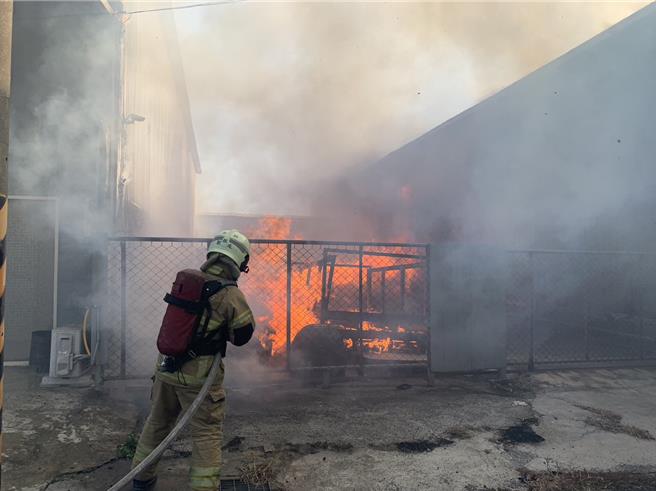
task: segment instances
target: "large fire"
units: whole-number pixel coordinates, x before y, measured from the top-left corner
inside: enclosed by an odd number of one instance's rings
[[[260,327],[260,342],[275,355],[285,351],[287,340],[287,277],[286,273],[287,263],[287,252],[285,244],[267,246],[267,250],[255,250],[251,264],[253,278],[247,285],[246,289],[249,298],[254,298],[257,306],[265,312],[257,318]],[[292,264],[292,288],[290,326],[292,340],[304,325],[315,323],[318,319],[313,305],[308,305],[308,289],[321,295],[321,277],[310,270]],[[264,217],[255,229],[246,232],[252,237],[265,237],[272,240],[300,239],[300,235],[292,234],[292,220],[284,217]],[[303,289],[293,287],[297,285],[308,285]]]
[[[260,342],[271,355],[275,356],[286,352],[288,342],[287,331],[289,325],[290,344],[304,327],[322,322],[336,325],[340,323],[321,318],[322,307],[321,302],[325,297],[324,278],[326,266],[324,252],[320,246],[309,245],[293,249],[290,280],[287,274],[287,244],[255,244],[251,267],[252,272],[244,283],[244,289],[258,316]],[[360,284],[359,256],[357,250],[350,253],[337,254],[337,263],[332,263],[331,293],[336,303],[342,302],[341,311],[358,312]],[[416,346],[416,342],[394,338],[408,333],[409,326],[391,326],[365,321],[362,325],[362,337],[344,335],[344,347],[349,350],[354,349],[360,339],[363,351],[376,354]],[[266,217],[260,221],[256,229],[247,231],[250,237],[279,240],[288,239],[301,239],[300,235],[292,233],[292,220],[288,218]],[[424,288],[416,280],[419,269],[393,270],[385,272],[388,284],[399,281],[402,274],[409,291],[415,288]],[[412,261],[383,255],[367,256],[367,261],[377,268],[394,267]],[[368,302],[363,307],[363,313],[381,308]],[[399,298],[389,298],[389,304],[398,303]],[[291,293],[288,299],[288,281],[291,281]],[[291,304],[288,320],[287,304],[289,300]],[[397,252],[386,248],[385,252]],[[355,332],[353,328],[344,332]]]

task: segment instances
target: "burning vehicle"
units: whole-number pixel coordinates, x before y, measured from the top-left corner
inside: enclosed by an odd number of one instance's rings
[[[288,260],[286,272],[274,261],[273,267],[266,254],[257,255],[257,261],[266,260],[269,267],[260,269],[264,276],[253,288],[252,295],[263,300],[260,308],[268,313],[259,317],[261,354],[270,364],[283,359],[289,368],[305,368],[400,364],[425,363],[428,343],[427,308],[426,253],[422,247],[405,245],[316,243],[298,240],[290,246],[300,249],[297,260]]]

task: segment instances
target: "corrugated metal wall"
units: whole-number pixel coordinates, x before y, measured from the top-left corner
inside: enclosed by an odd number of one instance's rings
[[[193,231],[194,197],[194,176],[199,167],[184,74],[173,15],[169,12],[133,16],[125,23],[125,115],[134,114],[145,117],[144,121],[126,124],[126,154],[127,198],[132,212],[141,216],[135,230],[130,231],[144,235],[191,235]]]

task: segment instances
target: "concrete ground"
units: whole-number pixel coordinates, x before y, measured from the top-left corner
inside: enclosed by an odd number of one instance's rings
[[[656,369],[634,368],[554,371],[524,375],[511,374],[506,381],[491,375],[437,377],[432,387],[419,377],[354,378],[325,388],[304,386],[296,381],[278,380],[278,385],[229,390],[224,443],[225,477],[269,477],[275,490],[480,490],[484,489],[531,490],[571,489],[656,490]],[[149,390],[140,383],[109,385],[110,395],[89,389],[40,389],[28,369],[7,368],[4,419],[5,441],[2,490],[103,490],[128,470],[128,460],[116,458],[116,450],[140,424]],[[190,446],[187,436],[173,446],[161,464],[159,490],[185,490]]]

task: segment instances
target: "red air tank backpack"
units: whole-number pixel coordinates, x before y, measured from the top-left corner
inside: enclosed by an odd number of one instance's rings
[[[157,346],[160,353],[167,356],[177,358],[182,362],[200,355],[215,354],[220,351],[225,354],[226,339],[222,329],[207,335],[207,329],[212,310],[210,298],[224,288],[228,286],[237,286],[237,282],[226,280],[208,280],[202,271],[190,269],[186,269],[177,273],[175,281],[170,292],[164,297],[164,301],[168,304],[157,339]]]

